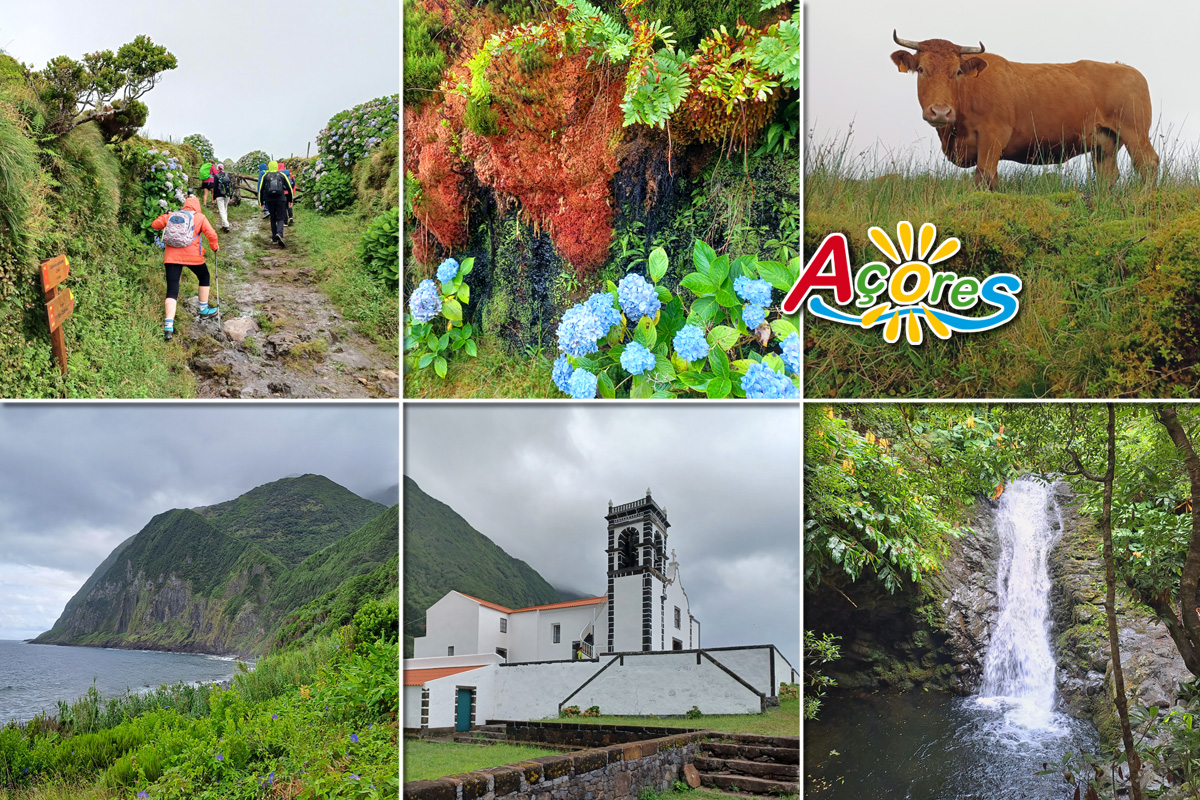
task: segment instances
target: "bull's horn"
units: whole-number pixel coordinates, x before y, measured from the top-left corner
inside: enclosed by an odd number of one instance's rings
[[[914,41],[901,39],[897,36],[895,28],[892,35],[895,43],[901,46],[915,50],[919,50],[919,43]]]
[[[985,47],[980,40],[979,47],[961,46],[959,52],[964,55],[969,54],[976,54],[985,52]]]

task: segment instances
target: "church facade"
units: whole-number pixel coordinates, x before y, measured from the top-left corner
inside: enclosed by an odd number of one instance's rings
[[[648,489],[645,498],[618,506],[608,503],[607,592],[602,596],[533,607],[512,609],[452,590],[426,611],[426,635],[414,640],[414,657],[419,658],[495,653],[503,664],[540,661],[594,659],[608,653],[694,650],[700,647],[700,623],[692,614],[673,550],[668,561],[667,543],[669,523],[664,509],[657,505]]]

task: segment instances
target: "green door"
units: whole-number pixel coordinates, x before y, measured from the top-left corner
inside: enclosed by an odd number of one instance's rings
[[[456,732],[466,732],[471,729],[472,703],[473,690],[460,688],[457,691],[456,716]]]

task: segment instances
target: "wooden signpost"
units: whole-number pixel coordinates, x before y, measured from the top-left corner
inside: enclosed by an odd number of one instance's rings
[[[65,255],[59,255],[41,263],[42,280],[45,297],[53,354],[60,366],[63,376],[67,374],[67,358],[62,323],[70,317],[74,309],[74,297],[70,289],[65,289],[60,293],[58,286],[69,275],[69,261]]]

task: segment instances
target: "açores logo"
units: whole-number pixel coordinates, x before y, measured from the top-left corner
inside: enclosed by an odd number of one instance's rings
[[[896,268],[880,260],[866,264],[851,275],[848,239],[841,233],[832,233],[825,237],[785,299],[783,313],[794,314],[808,297],[807,310],[819,318],[868,329],[882,324],[886,342],[897,343],[903,320],[909,344],[918,345],[923,342],[922,318],[936,337],[945,340],[957,332],[975,333],[990,330],[1013,320],[1020,306],[1016,295],[1022,288],[1021,278],[1011,273],[996,273],[982,280],[948,271],[934,271],[934,266],[952,258],[962,248],[958,239],[950,236],[935,247],[937,234],[934,224],[924,223],[915,237],[912,223],[903,220],[896,225],[897,245],[881,227],[870,227],[867,237]],[[821,295],[808,296],[816,289],[833,289],[837,306],[850,305],[863,310],[858,316],[832,308]],[[998,310],[983,316],[965,316],[981,302]],[[944,302],[953,310],[932,307]],[[824,269],[832,261],[832,272]]]

